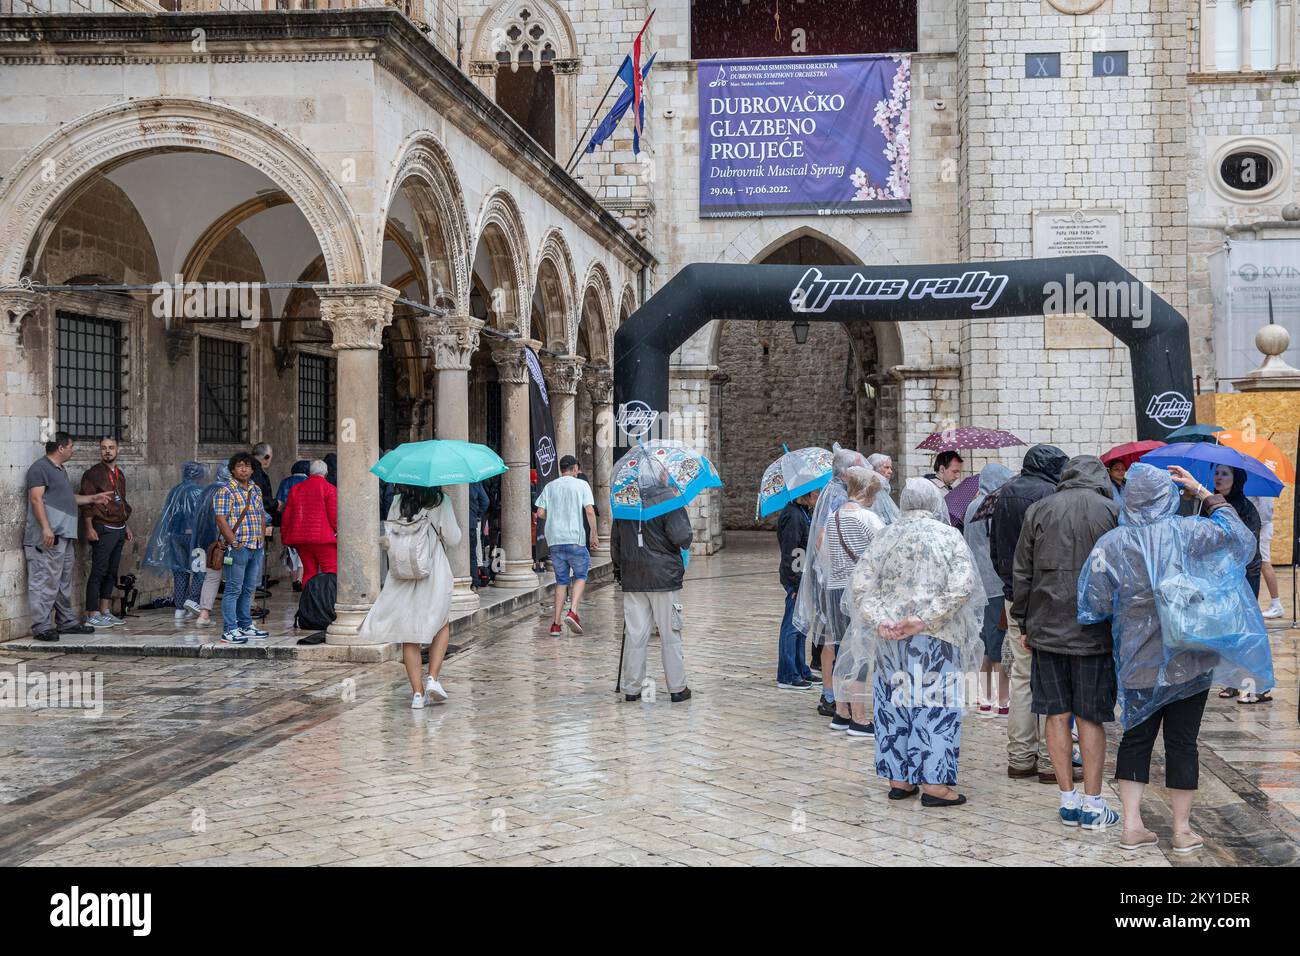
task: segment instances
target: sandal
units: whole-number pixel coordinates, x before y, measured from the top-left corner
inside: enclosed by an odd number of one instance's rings
[[[1230,687],[1225,687],[1219,691],[1217,696],[1222,699],[1229,699],[1238,697],[1240,693],[1238,689]]]
[[[1272,702],[1271,692],[1265,692],[1258,695],[1246,694],[1239,696],[1237,700],[1237,704],[1249,705]]]

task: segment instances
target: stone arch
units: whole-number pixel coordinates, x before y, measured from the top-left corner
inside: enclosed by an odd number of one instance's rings
[[[560,314],[564,318],[560,328],[546,330],[549,336],[560,341],[565,351],[571,351],[574,339],[573,330],[576,325],[575,316],[580,305],[576,295],[577,282],[571,252],[562,231],[557,227],[551,227],[543,238],[536,255],[537,269],[535,280],[535,290],[543,297],[543,306],[549,314]],[[536,329],[532,331],[535,338],[544,338]],[[544,346],[553,347],[553,342],[543,340]]]
[[[532,271],[526,228],[516,200],[504,188],[498,188],[489,193],[483,201],[475,228],[475,257],[481,243],[486,245],[486,251],[492,260],[497,284],[509,281],[513,286],[507,290],[507,301],[519,330],[526,338],[529,334],[529,318],[531,303],[531,281]]]
[[[0,221],[5,222],[13,239],[0,257],[0,285],[16,284],[27,267],[28,252],[43,223],[72,188],[86,176],[107,163],[132,154],[169,149],[209,152],[229,156],[263,173],[289,196],[306,218],[322,248],[330,281],[339,284],[365,284],[371,274],[356,217],[341,189],[306,148],[275,127],[246,112],[212,102],[167,97],[133,100],[90,112],[50,133],[21,159],[0,188]]]
[[[624,284],[621,296],[617,324],[621,324],[636,310],[637,306],[636,294],[630,282]]]
[[[595,260],[589,266],[585,276],[577,309],[577,323],[589,322],[587,331],[589,340],[597,344],[600,354],[584,356],[591,365],[612,365],[613,331],[615,326],[612,287],[609,275],[603,264]],[[586,304],[589,297],[594,300],[596,307],[589,319]],[[578,330],[575,325],[573,336],[574,348],[577,348]]]
[[[408,191],[408,197],[421,221],[426,256],[437,246],[446,257],[445,266],[431,259],[428,280],[444,287],[442,296],[437,288],[426,289],[430,303],[452,306],[458,311],[467,311],[472,264],[469,226],[462,187],[446,148],[428,131],[422,130],[409,135],[400,150],[387,184],[384,216],[376,238],[381,250],[389,211],[398,192],[412,180],[418,185]]]
[[[531,40],[534,45],[548,41],[553,44],[556,60],[573,60],[578,58],[578,43],[572,23],[567,14],[550,0],[499,0],[496,4],[485,12],[480,18],[475,31],[471,57],[475,63],[487,62],[496,63],[498,54],[504,52],[509,55],[512,68],[518,68],[520,48]],[[535,39],[526,34],[530,24],[542,29],[542,36]],[[521,34],[518,38],[510,36],[511,27],[519,28]],[[519,14],[525,9],[532,15],[524,21]],[[540,65],[539,57],[532,62]]]

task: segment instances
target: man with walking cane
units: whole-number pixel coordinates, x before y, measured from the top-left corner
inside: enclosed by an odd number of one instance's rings
[[[691,546],[692,529],[685,509],[678,508],[656,517],[643,520],[617,519],[613,522],[610,547],[614,576],[624,592],[624,638],[620,664],[622,687],[626,702],[640,701],[646,674],[647,649],[652,626],[659,630],[666,683],[673,703],[689,700],[691,693],[686,680],[681,634],[682,626],[682,607],[680,593],[685,568],[682,552]],[[667,486],[641,489],[642,501],[647,508],[675,495]]]

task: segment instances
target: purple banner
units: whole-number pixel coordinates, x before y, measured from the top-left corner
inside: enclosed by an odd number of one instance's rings
[[[845,214],[910,211],[910,57],[906,55],[701,61],[698,66],[700,145],[700,214],[702,218],[812,214]]]

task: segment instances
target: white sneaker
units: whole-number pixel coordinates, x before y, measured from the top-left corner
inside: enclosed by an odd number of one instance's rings
[[[411,705],[411,709],[424,709],[426,701],[425,695],[420,693],[415,693],[412,698]]]
[[[174,619],[175,623],[183,623],[193,619],[196,616],[186,609],[179,609],[174,612]]]
[[[105,617],[97,613],[86,617],[85,623],[94,628],[110,628],[114,626],[114,621]]]
[[[445,702],[449,697],[439,681],[426,674],[424,680],[425,695],[426,701],[433,702]]]
[[[1271,603],[1267,610],[1264,611],[1262,616],[1267,619],[1274,619],[1283,617],[1284,611],[1279,598]]]
[[[201,613],[202,609],[198,603],[191,600],[186,600],[184,603],[183,608],[188,611],[197,616]]]

